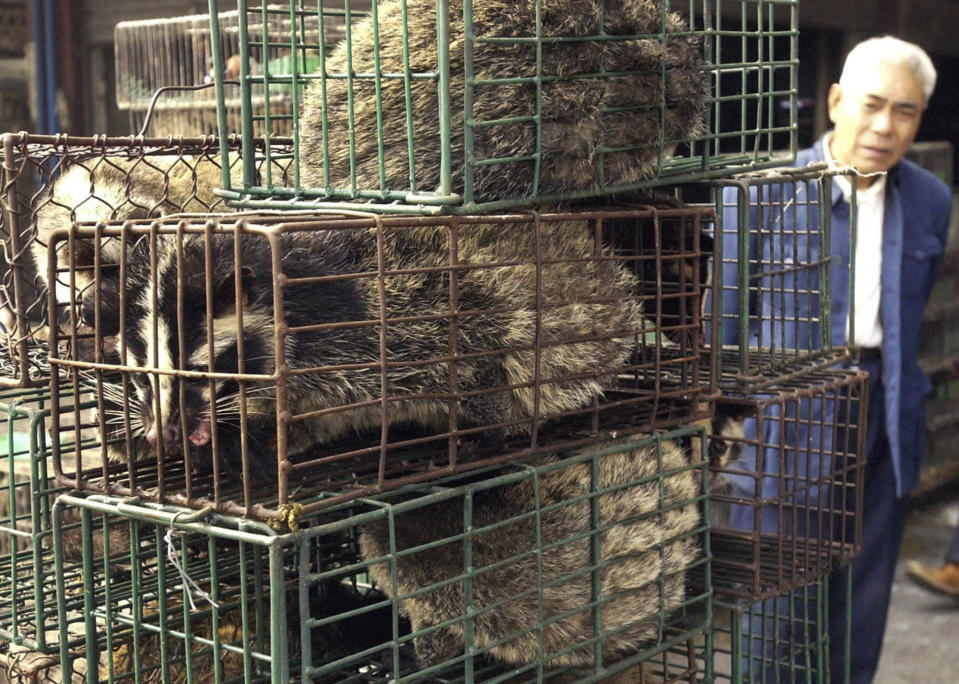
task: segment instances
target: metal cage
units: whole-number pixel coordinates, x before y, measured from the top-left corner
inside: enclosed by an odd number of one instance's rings
[[[704,434],[701,429],[686,429],[660,435],[629,438],[597,448],[549,455],[354,502],[306,516],[299,531],[280,534],[262,523],[100,495],[59,497],[54,518],[80,517],[85,567],[82,592],[62,587],[61,626],[74,610],[87,616],[84,647],[61,649],[65,675],[85,664],[89,678],[110,682],[155,677],[170,681],[375,682],[449,681],[453,682],[594,681],[619,672],[641,672],[645,660],[659,677],[648,681],[696,682],[700,673],[695,661],[657,658],[667,650],[706,637],[710,618],[709,549],[701,514]],[[694,570],[706,583],[687,587],[686,575]]]
[[[40,136],[22,133],[2,135],[2,171],[0,175],[0,247],[2,251],[0,290],[0,321],[2,325],[0,386],[27,386],[47,383],[48,371],[46,346],[49,324],[47,316],[46,247],[52,233],[59,228],[68,229],[74,221],[122,220],[182,212],[207,212],[232,211],[214,191],[222,185],[221,163],[231,167],[234,175],[239,178],[238,138],[230,139],[222,155],[215,138],[161,138]],[[280,156],[269,172],[272,182],[282,182],[284,171]],[[69,288],[69,283],[61,282],[60,287]]]
[[[755,684],[761,682],[780,682],[784,684],[828,684],[835,681],[829,670],[830,652],[838,649],[848,653],[848,627],[842,643],[836,643],[828,628],[829,608],[849,592],[851,572],[848,568],[834,575],[828,575],[792,590],[780,598],[754,602],[743,601],[730,603],[719,600],[714,603],[713,644],[712,659],[715,682],[730,682],[738,684]]]
[[[278,201],[319,208],[342,208],[346,202],[376,211],[434,213],[473,213],[624,191],[657,184],[686,182],[789,162],[796,152],[797,26],[798,0],[696,0],[620,3],[599,0],[565,6],[532,2],[504,6],[427,0],[325,3],[296,0],[281,3],[239,0],[239,75],[245,136],[292,118],[295,182],[289,190],[256,182],[249,172],[228,196],[247,207],[272,207]],[[250,173],[257,163],[253,148],[244,145],[244,166]],[[220,51],[214,55],[221,84],[229,56]],[[327,32],[333,27],[346,37],[329,50]],[[227,86],[220,86],[221,118],[226,116]],[[277,38],[273,27],[285,21],[287,34]],[[323,39],[314,34],[322,17]]]
[[[715,205],[721,217],[722,237],[715,242],[721,291],[719,339],[722,385],[738,391],[757,389],[812,366],[827,365],[849,358],[847,339],[853,339],[855,320],[839,321],[832,314],[834,296],[852,297],[854,292],[855,230],[848,239],[831,233],[832,200],[839,193],[836,177],[855,178],[851,171],[831,170],[821,164],[798,169],[776,169],[719,181],[715,185]],[[853,189],[850,224],[855,226],[855,193]]]
[[[3,421],[0,454],[0,581],[0,639],[6,648],[19,648],[44,653],[56,652],[58,641],[51,511],[56,496],[67,489],[55,485],[49,459],[50,400],[46,388],[10,389],[0,391],[0,415]],[[89,397],[78,397],[83,403],[77,408],[82,411],[94,405]],[[64,402],[69,403],[73,398],[64,396]]]
[[[49,305],[66,323],[51,342],[52,388],[93,392],[101,398],[95,421],[65,430],[91,428],[102,436],[100,447],[83,452],[74,469],[54,442],[53,460],[59,481],[74,487],[272,519],[503,460],[568,446],[595,444],[626,430],[670,427],[707,416],[716,389],[703,358],[702,316],[711,207],[633,208],[452,218],[307,215],[183,217],[61,230],[51,247],[50,278],[76,284],[83,273],[90,288],[51,292]],[[316,491],[335,493],[299,508],[296,504]],[[54,435],[64,429],[54,414]]]
[[[852,369],[819,370],[767,388],[760,394],[725,394],[717,403],[711,436],[713,452],[710,457],[711,532],[714,555],[714,582],[717,592],[753,600],[784,593],[816,579],[859,553],[861,542],[862,486],[865,463],[864,442],[868,394],[868,373]]]

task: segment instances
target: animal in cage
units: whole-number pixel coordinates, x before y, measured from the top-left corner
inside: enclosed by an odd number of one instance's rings
[[[729,498],[734,495],[732,482],[730,478],[730,469],[738,468],[750,468],[736,464],[742,458],[746,439],[744,423],[749,413],[748,409],[729,404],[718,404],[710,423],[708,447],[709,470],[707,484],[708,491],[711,496],[710,507],[711,525],[724,526],[728,524],[730,516],[730,507]]]
[[[656,317],[657,325],[664,333],[664,344],[679,344],[688,349],[696,348],[701,331],[700,327],[706,303],[706,293],[710,286],[711,262],[714,250],[714,240],[706,226],[698,226],[687,216],[678,219],[667,214],[642,223],[641,230],[636,230],[636,221],[632,218],[609,218],[604,224],[615,253],[631,259],[630,267],[638,279],[640,293],[646,303],[645,312],[650,319]],[[651,206],[658,210],[680,210],[685,207],[680,201],[665,196],[644,194],[630,200],[644,206]]]
[[[651,177],[673,148],[701,133],[708,86],[704,75],[702,48],[683,18],[654,0],[563,0],[548,3],[493,0],[472,5],[474,83],[471,87],[471,110],[464,113],[467,94],[463,2],[450,3],[449,49],[450,67],[449,103],[453,192],[463,193],[467,151],[479,164],[472,169],[474,195],[490,200],[630,184]],[[437,72],[436,6],[433,0],[380,0],[373,16],[354,24],[350,43],[342,42],[327,56],[323,77],[307,85],[299,128],[305,185],[316,187],[355,188],[371,191],[413,188],[428,193],[440,185],[440,109],[435,78],[399,78],[388,74]],[[466,126],[473,146],[467,150]]]
[[[43,288],[49,287],[49,244],[54,231],[70,228],[73,223],[94,223],[149,218],[184,212],[224,212],[233,211],[213,190],[222,186],[222,173],[218,158],[188,155],[158,155],[146,156],[95,156],[66,163],[37,205],[35,212],[35,235],[31,243],[37,276]],[[67,307],[71,302],[79,303],[93,281],[96,260],[105,272],[118,268],[121,240],[103,240],[97,255],[92,239],[59,242],[55,262],[61,269],[54,275],[58,303],[64,308],[55,316],[62,324],[69,315]]]
[[[514,665],[544,661],[549,667],[594,665],[593,640],[601,638],[603,658],[608,665],[654,642],[660,625],[684,602],[686,571],[699,559],[697,485],[684,450],[673,441],[598,456],[598,480],[593,480],[591,460],[544,472],[538,477],[489,488],[479,488],[469,497],[472,520],[467,531],[464,526],[464,496],[398,512],[390,518],[360,527],[360,551],[377,586],[395,600],[401,613],[410,619],[417,657],[423,665],[437,664],[465,654],[467,620],[472,633],[471,648],[488,649],[489,657]],[[594,519],[589,493],[595,492],[599,518]],[[538,464],[556,463],[556,457],[546,457]],[[469,564],[464,559],[468,543],[471,553]]]
[[[304,418],[287,422],[285,457],[381,425],[383,399],[387,401],[387,423],[444,432],[452,425],[480,428],[488,439],[531,431],[534,420],[584,408],[601,398],[631,355],[646,326],[633,275],[599,241],[589,220],[459,224],[454,243],[450,226],[391,227],[280,232],[272,249],[266,233],[244,232],[237,248],[235,233],[168,235],[137,239],[130,249],[124,283],[117,272],[95,284],[96,295],[83,298],[83,319],[90,323],[99,300],[101,332],[121,338],[125,365],[139,370],[126,375],[133,389],[125,397],[120,387],[105,392],[117,404],[109,412],[119,431],[127,420],[121,408],[132,406],[135,438],[170,451],[196,449],[208,455],[216,437],[221,458],[235,458],[246,449],[252,466],[272,472],[277,461],[277,421],[280,412]],[[277,368],[284,384],[283,406],[277,406]],[[292,330],[277,351],[279,329]],[[275,311],[277,291],[282,291],[281,314]],[[281,256],[281,273],[274,270],[274,255]]]

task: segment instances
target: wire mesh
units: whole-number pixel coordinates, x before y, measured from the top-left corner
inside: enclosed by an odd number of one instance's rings
[[[281,534],[250,521],[100,495],[60,497],[55,518],[72,509],[79,510],[87,569],[82,592],[61,606],[62,616],[80,608],[87,617],[84,647],[62,649],[66,674],[85,656],[87,668],[96,662],[99,681],[114,682],[136,677],[180,681],[415,682],[598,681],[621,672],[636,673],[636,681],[695,682],[701,674],[690,645],[705,636],[710,619],[709,550],[701,515],[704,435],[701,429],[685,429],[655,436],[634,436],[596,448],[539,457],[347,504],[307,515],[299,531]],[[695,570],[708,584],[686,588],[685,573]],[[428,647],[440,643],[441,632],[454,653],[447,657]],[[96,550],[92,541],[107,528],[124,533],[109,535]],[[668,649],[686,650],[687,658],[664,657]],[[407,583],[423,583],[412,595]]]
[[[53,387],[95,391],[100,400],[95,421],[65,430],[94,429],[103,439],[68,468],[56,443],[52,455],[58,479],[74,487],[274,519],[286,519],[295,503],[320,490],[337,494],[304,507],[321,506],[549,449],[596,443],[625,430],[669,427],[705,416],[715,388],[703,363],[702,306],[712,208],[639,208],[452,218],[312,215],[224,216],[217,221],[176,218],[74,229],[57,235],[53,250],[76,257],[50,264],[64,282],[76,282],[78,272],[94,275],[88,292],[51,293],[50,308],[63,310],[67,325],[52,345]]]
[[[845,584],[848,592],[848,570],[834,575],[828,575],[792,590],[780,598],[754,602],[743,601],[732,603],[718,601],[714,602],[713,681],[752,684],[760,682],[778,682],[793,684],[827,684],[835,681],[829,670],[830,652],[846,649],[846,643],[836,643],[828,628],[831,594],[836,595],[842,592],[831,592],[831,586],[837,581]]]
[[[722,239],[716,241],[717,263],[722,292],[720,312],[722,383],[735,389],[759,388],[811,365],[834,363],[849,356],[846,340],[853,339],[855,319],[837,320],[835,297],[853,299],[855,275],[855,230],[848,237],[831,231],[832,203],[840,191],[834,179],[848,176],[848,172],[828,169],[824,164],[799,169],[776,169],[716,182],[715,206],[721,217]],[[849,223],[855,225],[855,209]]]
[[[0,416],[2,420],[0,448],[0,641],[35,651],[48,652],[55,650],[57,643],[51,512],[54,498],[65,489],[55,485],[50,467],[47,427],[51,408],[46,389],[0,390]]]
[[[239,72],[245,132],[267,131],[292,118],[295,182],[289,190],[256,183],[248,174],[229,196],[249,207],[270,207],[279,199],[317,208],[341,208],[345,202],[359,202],[372,211],[472,213],[618,192],[656,184],[685,182],[783,163],[796,154],[797,0],[679,1],[644,2],[490,3],[391,0],[377,4],[241,1],[239,5]],[[218,76],[233,56],[225,49],[215,55]],[[221,116],[226,119],[227,86],[220,86]],[[257,161],[248,147],[243,162],[251,170]],[[272,27],[286,21],[286,35],[277,38]],[[330,30],[345,36],[332,49]]]
[[[2,135],[2,195],[0,199],[0,244],[2,251],[0,274],[0,348],[0,384],[7,386],[27,386],[45,383],[49,374],[46,345],[48,336],[47,283],[48,242],[56,229],[68,229],[73,221],[120,221],[182,212],[201,213],[232,211],[213,190],[223,185],[223,162],[239,177],[238,139],[229,140],[225,158],[214,138],[175,138],[155,139],[94,137],[40,136],[22,133]],[[279,155],[270,177],[281,183],[284,173]],[[58,287],[69,290],[70,283],[60,281]],[[78,273],[79,288],[86,273]]]
[[[868,398],[868,373],[852,369],[818,370],[768,388],[760,394],[726,394],[717,402],[711,435],[710,480],[712,540],[714,556],[714,585],[718,593],[752,600],[779,595],[814,580],[857,555],[861,546],[862,486],[865,458],[863,442]]]

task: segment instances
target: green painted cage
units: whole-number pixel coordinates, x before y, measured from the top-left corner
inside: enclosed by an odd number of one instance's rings
[[[240,182],[223,179],[231,202],[263,208],[360,206],[373,212],[468,213],[565,201],[703,179],[789,162],[797,151],[798,0],[590,0],[571,2],[476,3],[441,0],[385,0],[381,2],[239,1],[239,17],[224,15],[222,36],[216,0],[209,1],[221,136],[231,133],[226,106],[240,91],[245,174]],[[259,155],[292,154],[292,183],[253,178]],[[239,23],[239,54],[229,54],[234,22]],[[247,144],[255,133],[266,136],[262,150]]]
[[[60,625],[84,615],[84,644],[60,641],[64,682],[75,676],[85,681],[270,682],[591,682],[624,675],[629,681],[698,682],[709,669],[695,662],[693,644],[708,641],[711,616],[710,556],[702,488],[704,432],[687,427],[663,434],[627,437],[596,448],[556,453],[364,499],[304,517],[299,530],[280,534],[261,522],[101,495],[59,497],[55,513],[58,565],[80,557],[85,568],[81,587],[60,582]],[[60,520],[80,520],[63,534]],[[675,649],[688,657],[666,655]]]

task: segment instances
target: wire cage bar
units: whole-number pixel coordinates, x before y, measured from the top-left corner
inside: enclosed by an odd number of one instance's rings
[[[762,394],[725,394],[717,403],[711,432],[710,479],[712,542],[714,554],[714,585],[718,593],[753,600],[782,594],[809,582],[858,555],[861,545],[862,483],[865,464],[864,441],[868,394],[868,373],[853,369],[826,369],[767,388]]]
[[[704,351],[702,319],[711,208],[632,208],[454,218],[305,215],[175,218],[59,230],[52,239],[49,277],[76,284],[82,272],[92,284],[87,291],[51,292],[49,306],[67,322],[51,342],[52,388],[94,391],[101,399],[95,421],[66,430],[94,429],[101,437],[99,448],[82,453],[71,468],[54,442],[53,460],[58,480],[73,487],[272,519],[460,471],[561,447],[598,443],[625,430],[669,427],[707,416],[716,385],[700,370]],[[337,493],[299,508],[294,504],[318,491]]]
[[[132,132],[153,136],[175,135],[180,136],[217,134],[218,120],[210,14],[193,15],[118,22],[113,33],[116,63],[116,99],[118,110],[128,112]],[[223,109],[227,131],[237,134],[242,130],[241,101],[239,86],[240,32],[239,14],[236,10],[217,13],[219,48],[224,57],[222,76],[225,83]],[[290,86],[276,84],[270,88],[270,116],[266,117],[263,103],[265,92],[262,88],[253,88],[250,105],[255,119],[251,128],[254,135],[292,136]],[[273,13],[268,16],[264,31],[274,46],[290,36],[289,16]],[[319,19],[315,15],[302,18],[299,36],[315,45],[320,40]],[[328,50],[343,38],[342,22],[327,20],[323,37]],[[289,68],[290,57],[280,56],[264,64],[254,63],[251,70],[256,75],[266,69]],[[371,3],[367,1],[361,9],[368,10]],[[359,10],[364,3],[357,2],[353,7]],[[261,36],[260,27],[251,27]],[[306,63],[315,67],[315,61]]]
[[[46,429],[49,425],[50,403],[46,388],[0,390],[0,416],[2,420],[0,448],[0,639],[6,648],[16,647],[43,653],[55,652],[57,647],[56,612],[51,511],[55,497],[67,489],[55,485],[49,460],[49,437]],[[89,397],[80,397],[80,411],[93,405]],[[74,398],[64,396],[65,406]]]
[[[44,136],[12,133],[2,135],[2,170],[0,174],[0,243],[2,258],[0,285],[0,385],[17,387],[46,384],[49,371],[46,346],[48,335],[46,263],[48,238],[56,228],[68,228],[75,221],[127,220],[181,212],[202,213],[232,211],[214,191],[223,184],[223,164],[240,177],[239,138],[230,138],[222,151],[216,138],[164,138]],[[278,155],[269,175],[274,182],[283,182],[282,156]],[[60,288],[70,288],[69,283],[59,282]]]
[[[811,366],[832,364],[849,358],[848,340],[853,339],[855,322],[852,315],[847,322],[833,316],[838,298],[853,301],[855,276],[855,229],[848,238],[831,230],[832,204],[840,191],[836,178],[854,179],[851,171],[835,170],[820,164],[798,169],[775,169],[715,182],[715,205],[721,217],[722,239],[717,239],[716,254],[722,293],[720,307],[721,379],[723,386],[742,391],[759,388]],[[853,189],[851,225],[855,227],[855,193]]]
[[[67,675],[85,656],[89,673],[106,682],[155,677],[170,681],[369,682],[385,681],[520,682],[592,682],[620,672],[642,672],[646,660],[659,679],[642,674],[632,681],[696,682],[703,672],[693,659],[656,659],[667,650],[705,639],[711,614],[708,541],[702,515],[705,434],[701,429],[683,429],[661,434],[629,437],[599,447],[537,457],[353,502],[304,516],[301,530],[282,534],[253,521],[101,495],[59,497],[54,520],[72,510],[80,521],[87,568],[83,590],[61,603],[61,624],[73,609],[88,615],[84,648],[63,648],[61,658]],[[686,587],[686,574],[694,569],[708,584]],[[117,530],[95,550],[94,539],[106,529]]]
[[[714,177],[790,162],[796,151],[798,0],[670,0],[555,4],[416,0],[387,0],[377,3],[239,0],[239,75],[245,136],[261,130],[267,137],[278,121],[292,121],[295,183],[290,189],[267,187],[246,174],[227,196],[246,207],[269,208],[279,199],[318,209],[357,203],[372,211],[434,213],[496,211]],[[219,84],[232,56],[221,50],[214,55]],[[245,147],[244,164],[249,171],[258,164],[253,148]],[[227,117],[227,85],[219,89],[221,119]],[[330,49],[327,31],[336,25],[343,38]],[[270,27],[286,21],[287,34],[278,38]],[[220,4],[211,0],[211,18]],[[322,19],[323,40],[315,33]],[[232,130],[224,119],[220,132]],[[222,29],[212,21],[213,36]]]
[[[715,682],[733,682],[739,684],[756,684],[760,682],[781,682],[785,684],[827,684],[838,681],[830,671],[830,652],[848,652],[848,622],[845,634],[829,634],[829,606],[841,605],[851,586],[851,571],[848,567],[798,587],[779,598],[753,602],[743,601],[730,603],[719,600],[714,602],[712,662]]]

